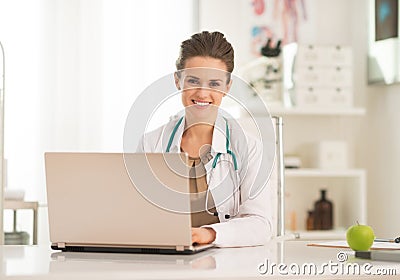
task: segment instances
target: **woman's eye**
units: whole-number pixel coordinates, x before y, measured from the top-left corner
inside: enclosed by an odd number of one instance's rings
[[[188,82],[190,84],[198,85],[199,83],[199,81],[195,79],[189,79]]]
[[[220,85],[220,83],[218,82],[210,82],[210,87],[219,87]]]

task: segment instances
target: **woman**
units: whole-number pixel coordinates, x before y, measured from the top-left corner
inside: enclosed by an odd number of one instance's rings
[[[190,191],[193,195],[192,208],[192,219],[192,242],[202,244],[213,243],[219,246],[250,246],[263,244],[272,236],[271,213],[269,205],[270,188],[264,187],[256,197],[250,199],[250,191],[257,175],[262,155],[261,144],[255,140],[246,136],[237,124],[223,116],[218,109],[224,96],[228,93],[232,83],[231,76],[234,66],[234,50],[222,33],[205,31],[192,36],[181,44],[180,55],[176,63],[175,83],[178,90],[182,90],[182,102],[185,107],[185,113],[183,117],[174,119],[165,125],[152,132],[145,134],[139,145],[138,151],[145,152],[185,152],[189,155],[190,173]],[[202,210],[193,211],[194,207]]]

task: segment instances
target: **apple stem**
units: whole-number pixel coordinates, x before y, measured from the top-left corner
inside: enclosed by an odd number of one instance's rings
[[[358,226],[359,224],[358,220],[357,222],[356,220],[357,224]]]

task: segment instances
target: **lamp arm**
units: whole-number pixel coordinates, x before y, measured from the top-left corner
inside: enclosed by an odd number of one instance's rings
[[[285,236],[285,201],[284,197],[285,193],[285,177],[284,170],[285,172],[284,159],[283,136],[283,121],[282,117],[274,116],[271,118],[275,119],[276,137],[277,150],[276,153],[277,160],[278,182],[278,191],[277,189],[278,204],[277,223],[278,221],[277,230],[277,236]]]

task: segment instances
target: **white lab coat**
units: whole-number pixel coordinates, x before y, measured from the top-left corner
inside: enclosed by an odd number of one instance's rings
[[[217,194],[213,191],[214,185],[219,181],[214,178],[227,178],[223,185],[217,188],[223,188],[232,189],[233,182],[229,182],[231,176],[224,176],[230,171],[226,168],[233,168],[233,164],[226,164],[226,162],[218,163],[213,171],[213,179],[210,186],[210,172],[213,160],[210,160],[206,165],[208,186],[213,196],[219,217],[220,223],[205,225],[214,229],[216,233],[215,245],[221,247],[246,246],[252,246],[265,244],[272,237],[272,214],[271,203],[272,191],[270,187],[265,186],[256,198],[249,199],[249,193],[258,171],[262,155],[261,144],[253,138],[246,136],[247,139],[238,139],[243,137],[243,133],[236,133],[240,127],[232,121],[228,121],[228,125],[230,132],[230,148],[236,155],[238,164],[240,180],[240,193],[236,191],[238,200],[240,194],[240,203],[238,215],[227,220],[223,216],[228,212],[224,209],[232,209],[234,202],[233,197],[222,203]],[[139,143],[137,152],[166,152],[167,146],[173,130],[179,119],[177,116],[165,125],[151,132],[145,134]],[[215,157],[217,153],[222,153],[220,160],[226,159],[232,162],[231,156],[227,154],[225,133],[226,129],[226,121],[219,113],[215,123],[212,143],[211,156]],[[181,141],[185,125],[183,120],[177,130],[170,147],[170,152],[180,152]],[[245,169],[244,162],[249,162],[249,167]],[[247,156],[240,153],[248,149]],[[266,181],[268,178],[268,174],[266,174]]]

